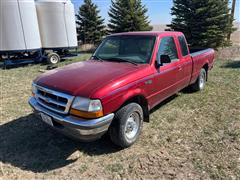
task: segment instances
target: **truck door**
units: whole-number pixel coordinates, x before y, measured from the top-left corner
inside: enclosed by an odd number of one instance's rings
[[[179,65],[182,72],[183,73],[179,74],[180,76],[180,85],[181,89],[189,85],[191,79],[193,63],[192,60],[184,35],[180,35],[182,36],[178,36],[178,41],[179,47],[178,51],[180,55],[180,62],[181,64]]]
[[[171,62],[167,64],[162,64],[162,66],[157,70],[155,78],[155,86],[156,90],[155,101],[154,105],[158,104],[161,101],[172,95],[178,91],[179,87],[179,63],[179,59],[176,46],[176,40],[175,38],[171,36],[166,36],[168,37],[163,37],[160,42],[159,49],[157,55],[159,59],[162,55],[167,55],[171,58]]]

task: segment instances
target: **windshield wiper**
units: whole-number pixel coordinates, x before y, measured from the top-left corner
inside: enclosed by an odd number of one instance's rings
[[[110,59],[106,59],[110,61],[112,60],[114,61],[125,62],[130,63],[135,65],[138,66],[138,64],[129,60],[121,58],[115,57],[114,57]]]
[[[90,58],[94,58],[96,60],[101,61],[105,61],[103,59],[96,55],[94,55]]]

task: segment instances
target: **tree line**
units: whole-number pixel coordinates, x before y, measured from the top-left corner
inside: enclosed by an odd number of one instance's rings
[[[197,48],[206,47],[216,48],[229,45],[231,44],[229,36],[235,29],[233,27],[233,14],[229,6],[229,0],[173,0],[173,6],[171,10],[171,14],[173,18],[171,24],[168,25],[167,31],[180,31],[184,33],[190,45]],[[152,30],[149,19],[147,15],[148,10],[145,5],[143,5],[141,0],[111,0],[111,6],[108,14],[110,18],[106,26],[104,22],[105,20],[99,15],[100,11],[97,6],[90,0],[84,0],[84,4],[80,6],[76,18],[78,38],[80,40],[85,44],[96,44],[100,42],[105,35],[115,33],[137,31],[148,31]],[[161,16],[161,12],[159,12],[159,16]]]

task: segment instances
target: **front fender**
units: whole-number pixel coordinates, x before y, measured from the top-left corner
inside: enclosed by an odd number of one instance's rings
[[[120,92],[115,93],[117,94],[112,94],[111,97],[106,97],[103,101],[104,114],[109,114],[113,112],[116,112],[124,103],[133,98],[137,96],[141,96],[146,97],[146,92],[142,89],[140,87],[136,87],[134,88],[126,89]]]

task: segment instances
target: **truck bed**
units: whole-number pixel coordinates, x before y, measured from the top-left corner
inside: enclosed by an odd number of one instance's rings
[[[214,49],[209,48],[207,49],[190,49],[190,54],[192,58],[193,63],[193,67],[192,74],[191,83],[194,83],[196,80],[200,72],[201,68],[205,66],[206,58],[208,63],[208,64],[206,68],[208,68],[208,70],[212,69],[214,61]]]
[[[209,49],[205,49],[201,48],[203,49],[197,48],[199,49],[190,49],[190,53],[192,57],[193,57],[204,54],[213,50],[214,49],[208,48]]]

